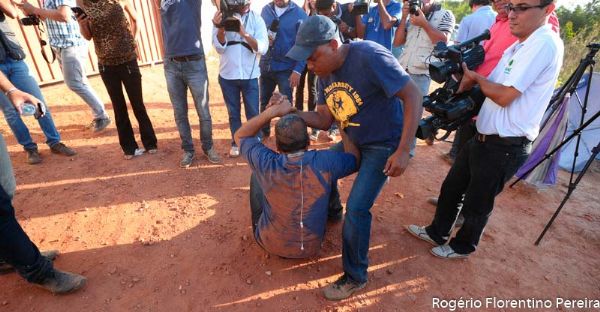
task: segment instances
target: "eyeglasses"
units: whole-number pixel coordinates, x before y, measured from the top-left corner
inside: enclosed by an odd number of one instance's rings
[[[508,4],[504,6],[504,8],[508,14],[509,13],[512,11],[513,11],[517,14],[519,14],[533,8],[543,8],[547,6],[548,6],[548,4],[544,4],[533,6],[521,5],[513,6],[512,4]]]

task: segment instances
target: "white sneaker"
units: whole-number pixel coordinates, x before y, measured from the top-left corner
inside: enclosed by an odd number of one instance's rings
[[[448,245],[443,245],[432,248],[430,251],[433,255],[440,258],[449,259],[461,259],[466,258],[470,255],[466,254],[463,254],[457,253]]]
[[[319,133],[321,131],[313,129],[311,132],[311,133],[309,137],[311,141],[316,141],[314,142],[318,141]]]
[[[232,146],[229,152],[230,157],[234,158],[239,156],[240,154],[239,147],[237,146]]]
[[[435,241],[430,238],[425,229],[425,227],[414,225],[409,225],[407,228],[408,232],[417,238],[418,238],[427,242],[435,246],[439,246],[438,245]]]
[[[133,158],[134,157],[140,156],[144,154],[145,150],[144,148],[137,148],[134,152],[134,154],[130,155],[124,155],[124,158],[127,160],[129,160]]]

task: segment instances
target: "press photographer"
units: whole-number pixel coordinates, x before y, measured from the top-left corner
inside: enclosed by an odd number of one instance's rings
[[[220,56],[219,81],[229,117],[229,123],[232,139],[229,153],[230,157],[237,157],[241,153],[233,138],[233,134],[241,127],[241,98],[244,99],[245,116],[248,121],[259,113],[259,90],[258,79],[260,75],[259,62],[259,56],[266,53],[269,44],[266,25],[258,13],[250,10],[250,1],[244,0],[230,0],[222,2],[221,12],[224,6],[231,10],[226,13],[231,21],[227,22],[220,11],[216,13],[213,19],[214,26],[212,43],[215,49]],[[228,31],[228,25],[236,25],[237,31]]]
[[[376,42],[383,46],[392,52],[392,44],[395,32],[400,19],[402,4],[394,0],[377,0],[379,1],[374,1],[377,5],[368,9],[368,12],[361,16],[357,15],[356,18],[356,37]],[[362,11],[356,3],[354,5],[353,12]]]
[[[464,74],[457,91],[463,93],[478,85],[486,98],[480,110],[476,125],[478,133],[459,153],[442,186],[434,219],[428,227],[411,225],[407,228],[412,235],[437,246],[430,250],[434,256],[450,259],[466,257],[475,250],[493,209],[495,197],[501,192],[505,184],[528,157],[532,142],[539,133],[539,124],[551,96],[561,67],[563,55],[563,42],[546,22],[555,7],[553,0],[513,0],[506,6],[512,34],[519,40],[507,49],[497,65],[487,78],[471,70],[463,62],[462,67]],[[450,239],[456,218],[460,211],[465,217],[464,223],[454,238]]]

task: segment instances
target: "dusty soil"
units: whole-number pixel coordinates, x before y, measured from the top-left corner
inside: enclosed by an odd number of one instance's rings
[[[19,220],[33,241],[42,249],[58,249],[63,253],[55,262],[56,267],[86,275],[90,280],[82,291],[66,296],[54,296],[25,282],[15,274],[0,276],[0,311],[250,311],[254,310],[277,311],[316,310],[431,311],[433,297],[482,299],[486,297],[555,299],[559,298],[600,298],[600,204],[598,200],[600,173],[598,161],[584,178],[541,245],[536,247],[533,242],[562,199],[569,176],[561,172],[559,186],[543,192],[524,188],[508,189],[498,197],[494,213],[477,252],[467,260],[447,261],[434,258],[429,253],[429,245],[410,236],[403,227],[409,223],[425,224],[431,220],[435,208],[426,202],[427,197],[435,196],[449,167],[440,157],[451,145],[442,141],[428,147],[421,142],[406,174],[385,186],[374,207],[368,286],[357,295],[340,302],[329,302],[322,298],[320,289],[341,274],[341,223],[329,228],[320,258],[305,260],[288,260],[268,255],[252,240],[248,199],[249,170],[242,159],[227,158],[230,139],[227,114],[216,78],[215,58],[209,60],[211,81],[210,100],[216,146],[225,159],[223,165],[212,165],[202,156],[189,170],[179,169],[180,143],[166,89],[161,65],[143,69],[145,101],[159,139],[159,154],[142,156],[129,161],[123,159],[114,124],[98,136],[84,127],[92,119],[88,107],[62,84],[43,89],[65,143],[75,148],[79,154],[72,158],[52,155],[44,144],[39,145],[45,162],[36,166],[26,165],[24,153],[11,135],[3,119],[0,126],[7,139],[18,181],[18,191],[14,202]],[[91,80],[106,104],[110,101],[98,76]],[[44,141],[40,128],[29,120],[31,132],[38,142]],[[353,177],[348,177],[340,186],[345,199],[352,184]],[[190,111],[194,134],[198,143],[198,118]],[[326,148],[329,143],[324,136],[316,148]]]

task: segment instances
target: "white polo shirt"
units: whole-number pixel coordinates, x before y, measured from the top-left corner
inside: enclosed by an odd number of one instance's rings
[[[501,59],[488,78],[491,81],[510,87],[516,88],[522,94],[506,107],[500,106],[490,99],[486,98],[479,113],[476,125],[479,133],[490,135],[497,134],[502,137],[526,137],[532,141],[538,136],[540,123],[551,97],[562,65],[564,49],[563,42],[556,33],[552,30],[550,25],[544,25],[537,29],[523,42],[516,42],[505,51]]]

